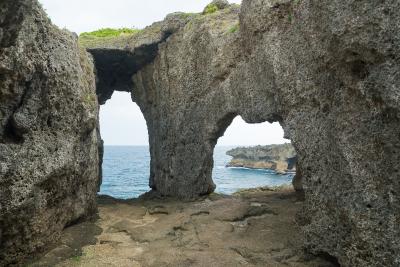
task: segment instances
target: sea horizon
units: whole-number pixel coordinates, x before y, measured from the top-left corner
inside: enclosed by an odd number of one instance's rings
[[[99,194],[111,196],[115,198],[126,199],[135,198],[149,191],[150,160],[149,145],[104,145],[103,172],[103,181]],[[282,175],[277,174],[275,171],[266,169],[232,168],[226,166],[232,158],[225,153],[236,145],[217,145],[214,150],[213,156],[214,160],[214,166],[212,172],[212,178],[216,186],[215,192],[229,195],[240,190],[265,186],[277,186],[291,183],[293,176],[292,174]]]

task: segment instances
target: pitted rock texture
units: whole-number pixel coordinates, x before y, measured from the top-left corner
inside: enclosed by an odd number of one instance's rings
[[[238,23],[238,7],[232,6],[212,14],[197,16],[188,22],[183,28],[172,35],[164,42],[158,45],[158,55],[152,63],[147,65],[133,77],[133,86],[132,95],[142,110],[148,126],[151,158],[151,168],[150,185],[154,191],[163,195],[190,198],[213,192],[215,188],[211,178],[213,163],[212,153],[218,139],[236,115],[234,111],[230,112],[226,107],[229,102],[230,89],[222,86],[236,64],[238,48],[234,42],[238,37],[237,33],[232,33],[228,30]]]
[[[240,12],[240,28],[236,31],[238,10],[233,6],[208,15],[196,16],[158,45],[157,57],[133,75],[132,96],[141,108],[147,121],[150,139],[151,161],[150,185],[157,194],[188,199],[212,192],[215,187],[211,179],[213,148],[235,116],[241,115],[246,122],[251,123],[278,121],[284,129],[286,138],[290,138],[298,156],[297,168],[303,180],[306,202],[298,220],[306,237],[305,245],[310,251],[337,257],[342,266],[396,266],[400,265],[399,195],[400,189],[399,164],[400,154],[399,91],[400,18],[398,1],[375,2],[367,1],[287,1],[244,0]]]
[[[291,144],[287,143],[287,144],[270,145],[264,146],[242,147],[235,148],[230,150],[225,153],[233,158],[231,160],[227,165],[229,167],[240,167],[260,169],[270,169],[282,174],[289,172],[294,172],[296,169],[296,152]]]
[[[164,22],[156,23],[133,36],[123,46],[120,41],[126,37],[116,38],[114,45],[107,40],[103,49],[100,44],[87,48],[94,56],[98,81],[99,102],[104,103],[112,94],[114,90],[130,89],[133,101],[137,102],[143,113],[148,127],[151,158],[150,185],[157,194],[182,198],[194,198],[214,191],[215,186],[211,179],[213,161],[212,152],[217,139],[222,133],[208,127],[208,123],[204,118],[205,114],[210,114],[212,121],[219,118],[213,118],[213,108],[226,101],[224,95],[206,95],[215,93],[212,83],[219,87],[220,81],[224,80],[236,63],[236,48],[230,45],[238,38],[238,34],[230,32],[231,28],[238,24],[239,5],[230,5],[210,15],[176,13],[169,15]],[[99,51],[105,54],[119,51],[129,54],[129,58],[135,61],[123,61],[112,56],[102,56]],[[109,77],[114,77],[119,81],[123,80],[128,81],[117,88],[113,86],[117,82],[110,82]],[[108,67],[117,65],[114,60],[122,64],[129,62],[130,67]],[[108,68],[110,74],[105,76],[100,75],[98,70]],[[132,79],[122,79],[127,71],[134,74]],[[231,114],[223,124],[229,125],[235,114]],[[203,107],[199,101],[210,101],[210,97],[214,98],[213,102],[207,103]],[[213,132],[213,140],[207,140],[209,132]],[[138,66],[132,66],[138,62],[144,62]],[[144,60],[150,54],[155,56]],[[208,134],[203,134],[205,126]],[[223,105],[220,112],[224,112]]]
[[[95,93],[95,80],[92,61],[86,51],[78,48],[77,37],[67,31],[63,31],[53,26],[37,2],[32,0],[6,0],[0,2],[0,266],[12,264],[40,250],[57,239],[62,229],[67,225],[96,210],[96,194],[99,177],[96,126],[98,119],[98,106]]]
[[[400,151],[400,39],[400,1],[320,0],[244,0],[241,9],[232,5],[208,15],[174,15],[160,24],[159,38],[149,39],[144,48],[135,41],[89,48],[96,60],[99,100],[103,104],[115,90],[131,91],[133,100],[140,106],[148,125],[151,157],[150,184],[154,194],[182,198],[193,198],[212,192],[215,187],[211,179],[213,149],[218,139],[237,115],[249,123],[278,121],[284,129],[286,138],[290,138],[298,156],[297,171],[303,180],[305,203],[298,220],[305,238],[305,247],[312,252],[336,257],[342,266],[400,266],[400,177],[399,173]],[[98,184],[98,166],[96,137],[97,103],[92,97],[93,85],[89,62],[84,54],[79,55],[75,38],[51,26],[33,0],[8,1],[0,2],[1,72],[1,133],[0,227],[1,246],[0,255],[8,261],[53,240],[53,235],[65,225],[90,211]],[[121,64],[109,69],[107,63]]]
[[[298,165],[301,169],[306,201],[303,211],[298,221],[302,226],[306,239],[305,247],[316,253],[322,252],[338,258],[342,266],[396,266],[400,264],[400,230],[398,224],[400,220],[400,185],[399,181],[400,137],[400,41],[400,14],[395,12],[400,6],[398,1],[379,2],[362,1],[256,1],[243,1],[241,15],[241,33],[246,62],[238,71],[239,84],[250,83],[251,88],[262,88],[268,92],[273,93],[276,105],[273,112],[279,115],[286,134],[291,140],[298,154]],[[269,66],[264,76],[269,76],[269,83],[265,84],[259,79],[247,79],[260,70],[260,66]]]

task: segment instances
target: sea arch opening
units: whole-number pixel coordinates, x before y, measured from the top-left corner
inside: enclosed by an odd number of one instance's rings
[[[212,174],[213,181],[216,185],[216,193],[231,194],[239,190],[269,186],[270,187],[286,185],[291,185],[295,179],[297,157],[296,152],[289,139],[284,138],[284,130],[278,122],[270,123],[266,121],[258,123],[246,123],[241,116],[236,116],[223,131],[222,135],[217,140],[213,155],[214,163]]]
[[[132,101],[130,93],[114,91],[110,99],[106,101],[100,107],[100,115],[99,120],[101,137],[103,141],[102,170],[102,181],[99,192],[100,195],[108,195],[115,198],[122,199],[135,198],[142,194],[150,191],[149,183],[150,161],[149,145],[147,123],[138,105]]]

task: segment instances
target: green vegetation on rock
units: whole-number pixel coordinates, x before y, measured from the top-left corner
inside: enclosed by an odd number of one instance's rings
[[[72,261],[79,263],[81,260],[81,256],[74,256],[73,258],[72,256]]]
[[[240,24],[238,23],[236,24],[229,29],[229,33],[234,33],[238,31],[240,27]]]
[[[219,10],[218,6],[216,4],[210,3],[212,4],[208,4],[205,8],[203,12],[203,14],[210,14],[214,13]]]
[[[142,31],[143,30],[132,28],[121,28],[117,29],[109,28],[105,28],[94,31],[81,33],[79,37],[79,42],[82,46],[87,47],[95,46],[98,44],[106,43],[111,40],[115,40],[116,39],[129,37],[138,33]]]
[[[119,36],[123,34],[130,35],[134,34],[140,31],[140,30],[133,28],[121,28],[117,29],[109,28],[103,28],[98,30],[90,32],[85,32],[81,34],[80,33],[80,38],[85,37],[97,37],[101,38],[106,37],[115,37]]]

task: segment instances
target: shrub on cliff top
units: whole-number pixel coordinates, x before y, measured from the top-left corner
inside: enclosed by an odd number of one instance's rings
[[[226,0],[214,0],[209,4],[207,5],[203,11],[203,14],[210,14],[214,13],[219,10],[225,9],[226,8],[230,5],[228,1]]]
[[[214,13],[219,10],[218,6],[216,4],[210,3],[212,4],[208,4],[205,8],[203,12],[203,14],[210,14]]]

